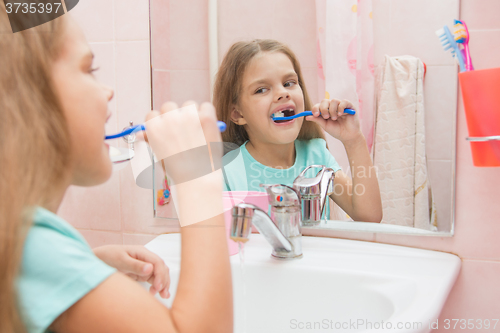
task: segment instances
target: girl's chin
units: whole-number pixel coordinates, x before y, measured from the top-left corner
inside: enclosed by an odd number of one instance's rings
[[[101,165],[98,170],[94,170],[91,172],[87,171],[83,173],[83,172],[73,178],[72,185],[86,187],[94,186],[102,184],[106,182],[111,176],[112,170],[112,166],[110,161],[105,165]]]
[[[277,144],[282,144],[284,145],[292,143],[297,139],[298,135],[298,131],[295,133],[285,133],[281,135],[275,136],[275,140],[272,140]]]
[[[94,165],[93,172],[89,172],[87,179],[88,184],[87,186],[99,185],[107,181],[111,176],[113,168],[112,167],[112,163],[109,154],[108,146],[107,144],[99,161],[96,159],[96,165]]]
[[[98,172],[96,172],[92,180],[91,179],[92,186],[95,185],[99,185],[105,183],[111,177],[112,171],[112,164],[108,157],[102,164]]]
[[[112,163],[109,154],[109,148],[107,144],[103,143],[100,150],[96,149],[91,153],[86,154],[76,161],[74,161],[75,166],[74,166],[72,174],[72,185],[81,186],[93,186],[101,184],[107,181],[111,177],[112,171]]]

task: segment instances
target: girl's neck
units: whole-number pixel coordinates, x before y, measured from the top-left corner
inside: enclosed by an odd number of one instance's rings
[[[63,184],[55,190],[50,198],[46,198],[46,200],[42,205],[42,207],[50,211],[55,214],[57,214],[57,212],[64,198],[65,194],[67,190],[71,184],[68,182]]]
[[[287,169],[293,166],[295,163],[296,154],[294,142],[286,144],[273,144],[265,143],[257,141],[248,141],[246,147],[251,156],[260,163],[266,166],[274,168]]]

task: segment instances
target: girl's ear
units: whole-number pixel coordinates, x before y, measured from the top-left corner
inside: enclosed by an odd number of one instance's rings
[[[243,125],[247,124],[247,123],[240,111],[237,110],[234,106],[231,112],[231,116],[230,118],[235,124],[239,125]]]

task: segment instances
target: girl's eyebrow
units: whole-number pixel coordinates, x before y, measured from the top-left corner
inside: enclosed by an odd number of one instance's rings
[[[251,87],[255,85],[260,84],[266,83],[269,81],[266,79],[260,79],[253,82],[248,86]],[[283,76],[283,78],[296,77],[298,76],[296,72],[294,71],[290,72],[289,72]]]
[[[250,84],[249,83],[249,87],[251,87],[255,85],[266,83],[267,83],[267,79],[261,79],[254,81]]]
[[[292,72],[290,72],[284,76],[285,78],[292,77],[296,77],[298,76],[296,72],[294,71]]]

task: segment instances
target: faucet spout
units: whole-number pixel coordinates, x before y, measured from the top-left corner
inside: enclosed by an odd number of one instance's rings
[[[333,192],[333,185],[335,176],[335,172],[330,168],[325,168],[325,169],[319,172],[318,174],[322,173],[321,177],[320,188],[321,213],[319,214],[321,214],[325,211],[325,207],[327,202],[327,198],[329,193]]]
[[[293,186],[300,194],[302,199],[302,224],[308,226],[318,225],[320,222],[322,214],[328,201],[327,200],[328,194],[332,193],[335,174],[334,170],[321,165],[311,165],[304,169],[294,181]],[[305,176],[308,169],[321,168],[315,177],[309,178]]]
[[[261,209],[251,204],[240,203],[233,208],[233,222],[231,232],[231,238],[235,241],[244,242],[248,241],[252,225],[254,225],[257,229],[271,245],[273,247],[273,251],[280,253],[284,252],[288,253],[292,251],[292,245],[278,228],[267,214]]]
[[[289,259],[302,257],[300,221],[301,214],[300,203],[300,194],[292,188],[284,185],[265,185],[269,195],[268,199],[271,205],[271,217],[261,209],[251,204],[241,203],[234,206],[232,212],[231,239],[237,242],[245,242],[249,240],[252,225],[255,225],[257,229],[272,246],[272,257],[280,259]]]

